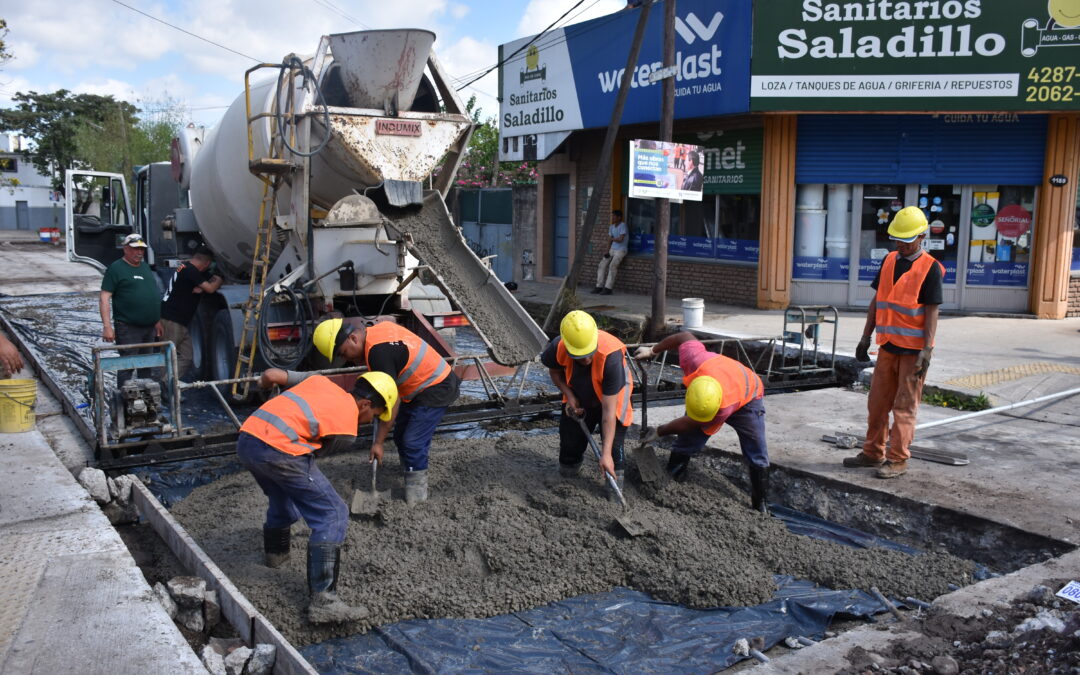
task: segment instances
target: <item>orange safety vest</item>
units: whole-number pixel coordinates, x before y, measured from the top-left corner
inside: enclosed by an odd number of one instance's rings
[[[718,411],[734,406],[742,407],[763,395],[764,389],[761,379],[754,371],[734,359],[718,354],[703,362],[695,371],[683,377],[683,385],[688,387],[696,377],[707,376],[714,378],[720,383],[722,390],[722,400]],[[724,424],[720,422],[711,422],[702,430],[709,435],[715,434]]]
[[[917,301],[924,282],[933,264],[939,264],[944,277],[944,267],[928,253],[924,252],[914,261],[910,270],[906,272],[894,283],[895,267],[899,254],[894,250],[887,256],[882,264],[876,296],[876,342],[880,345],[888,342],[898,347],[917,350],[922,350],[926,346],[925,323],[925,307]]]
[[[365,364],[371,349],[378,344],[398,342],[404,343],[409,353],[409,359],[405,369],[398,374],[388,373],[394,377],[402,402],[409,402],[417,395],[429,387],[443,381],[451,373],[451,369],[439,354],[417,335],[393,322],[383,321],[367,328],[364,349]]]
[[[633,423],[633,409],[631,405],[633,382],[628,364],[626,346],[611,334],[601,330],[598,334],[598,345],[591,364],[591,378],[594,391],[598,400],[603,401],[602,384],[607,355],[616,352],[621,352],[621,356],[624,373],[624,385],[617,395],[616,402],[617,418],[621,425],[628,426]],[[556,359],[559,364],[564,367],[567,383],[572,381],[575,359],[571,357],[561,338],[557,348]]]
[[[355,436],[358,431],[359,413],[353,396],[325,376],[313,375],[279,395],[269,400],[245,420],[240,430],[258,438],[274,448],[291,455],[305,455],[320,449],[322,437],[337,435]]]

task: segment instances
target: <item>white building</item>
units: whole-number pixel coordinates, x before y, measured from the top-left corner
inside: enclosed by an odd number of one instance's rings
[[[62,194],[53,190],[50,177],[39,173],[32,163],[19,152],[25,147],[26,141],[16,134],[0,134],[0,230],[37,230],[41,228],[63,228],[64,218],[64,203]]]

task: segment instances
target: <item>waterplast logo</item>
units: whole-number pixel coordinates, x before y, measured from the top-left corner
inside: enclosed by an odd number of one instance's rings
[[[676,77],[679,82],[704,78],[717,77],[722,73],[720,64],[722,52],[714,42],[709,48],[686,56],[680,49],[676,54]],[[716,11],[707,26],[693,13],[688,13],[685,18],[676,18],[676,32],[687,45],[692,45],[699,40],[708,43],[714,39],[724,19],[723,13]],[[659,83],[663,80],[650,81],[650,74],[663,68],[663,62],[639,64],[631,73],[631,88],[642,88]],[[620,69],[603,71],[597,73],[601,91],[606,94],[614,92],[619,86],[625,73],[625,67]],[[714,83],[709,89],[694,93],[709,93],[720,90],[719,83]]]
[[[675,30],[682,39],[688,44],[693,44],[698,37],[705,41],[711,40],[718,29],[724,17],[721,12],[716,12],[707,26],[701,22],[702,21],[692,12],[687,15],[686,19],[676,18],[675,26]]]

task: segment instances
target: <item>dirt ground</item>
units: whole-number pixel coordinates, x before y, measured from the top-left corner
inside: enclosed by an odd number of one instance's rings
[[[410,510],[403,505],[396,456],[388,451],[386,470],[379,472],[379,490],[393,489],[396,497],[377,518],[354,518],[349,526],[338,592],[350,603],[367,605],[372,615],[366,623],[316,628],[303,619],[307,595],[305,571],[306,527],[295,525],[291,561],[276,571],[262,566],[261,527],[267,500],[246,471],[199,488],[173,509],[174,515],[257,607],[298,647],[408,618],[485,617],[542,605],[565,598],[624,586],[647,592],[656,598],[698,608],[754,605],[772,598],[774,574],[788,574],[834,588],[879,588],[887,595],[931,599],[945,592],[949,583],[970,583],[972,564],[940,552],[915,557],[885,549],[859,550],[791,534],[781,522],[750,511],[748,497],[701,461],[692,466],[691,480],[656,490],[635,484],[633,469],[628,476],[627,497],[634,511],[659,525],[655,534],[629,539],[613,523],[621,508],[607,500],[595,463],[587,460],[579,478],[562,480],[556,472],[558,436],[509,433],[497,439],[437,439],[430,470],[431,500]],[[365,452],[322,458],[317,462],[343,496],[369,481]]]
[[[846,675],[875,672],[890,673],[937,672],[966,673],[1051,673],[1070,674],[1080,672],[1080,606],[1053,596],[1053,590],[1063,586],[1068,580],[1047,580],[1013,603],[983,610],[977,617],[963,618],[939,610],[910,615],[896,625],[896,629],[922,633],[923,637],[896,644],[884,653],[876,653],[857,647],[847,654],[854,667],[840,671]]]

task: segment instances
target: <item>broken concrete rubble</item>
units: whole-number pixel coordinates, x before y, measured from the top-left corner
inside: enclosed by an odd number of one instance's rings
[[[249,658],[252,654],[252,650],[246,646],[236,649],[229,654],[224,658],[227,675],[242,675]]]
[[[105,473],[97,468],[89,467],[85,467],[80,472],[77,477],[78,482],[88,491],[90,495],[97,503],[102,505],[110,502],[110,493],[107,478]]]
[[[202,578],[191,576],[181,576],[171,579],[167,584],[167,588],[179,607],[201,610],[206,590],[206,583]]]
[[[172,598],[167,588],[159,582],[154,584],[153,588],[155,595],[167,613],[170,619],[176,620],[178,612],[178,608],[175,602]]]

